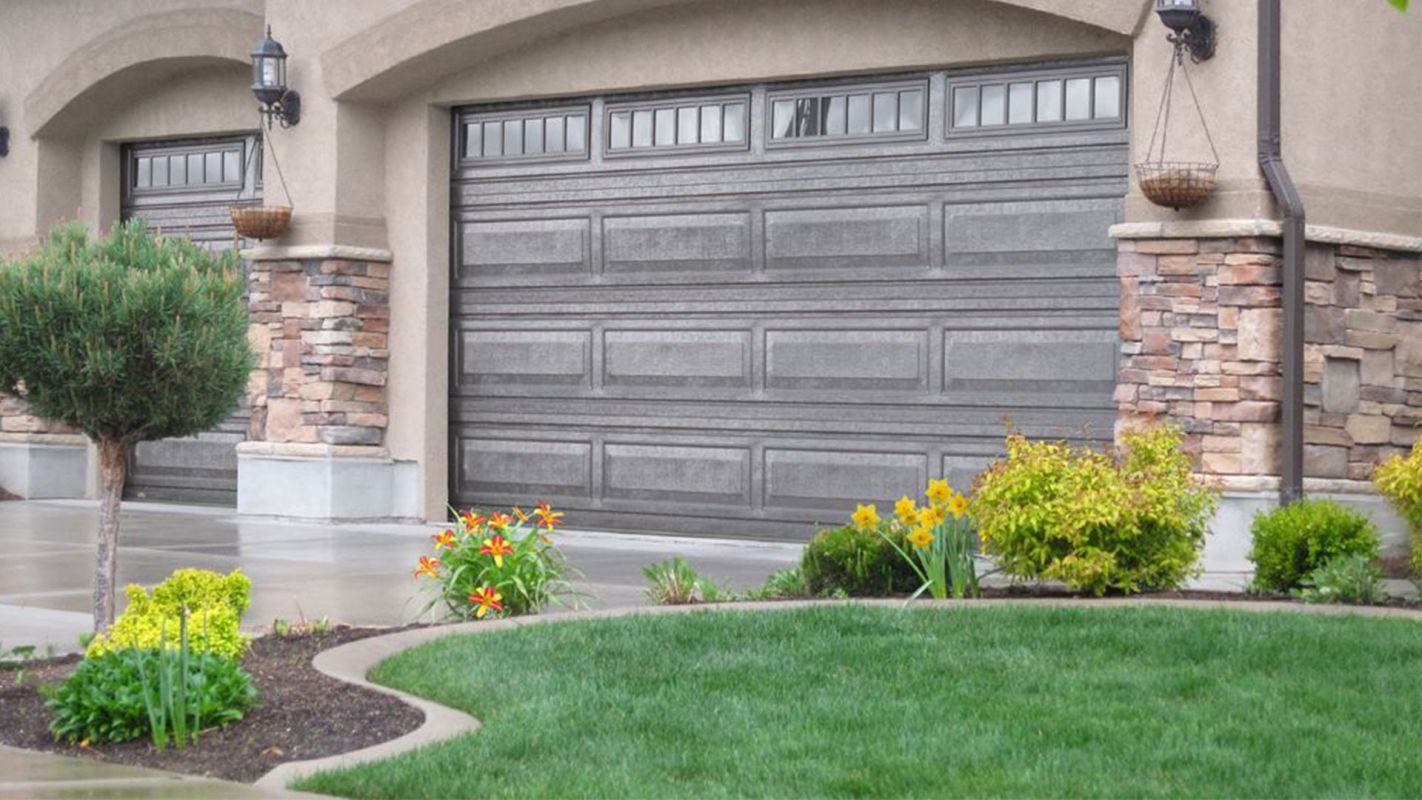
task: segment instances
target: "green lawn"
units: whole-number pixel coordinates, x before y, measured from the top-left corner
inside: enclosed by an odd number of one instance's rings
[[[772,612],[719,612],[553,624],[478,636],[450,637],[393,657],[376,668],[373,679],[467,711],[484,720],[483,730],[390,761],[316,776],[297,788],[356,797],[605,797],[1166,796],[1418,796],[1422,791],[1422,623],[1406,620],[1167,609],[984,608],[967,610],[820,607]]]

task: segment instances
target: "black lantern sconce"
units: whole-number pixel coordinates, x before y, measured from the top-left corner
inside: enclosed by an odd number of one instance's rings
[[[296,125],[300,121],[301,102],[299,93],[288,88],[286,64],[287,55],[281,44],[272,38],[270,26],[268,26],[266,36],[258,42],[251,53],[253,69],[252,91],[261,105],[269,130],[274,119],[284,128]]]
[[[1166,38],[1173,44],[1188,50],[1194,63],[1199,63],[1214,57],[1216,24],[1201,10],[1201,0],[1156,0],[1156,12],[1164,25],[1174,32]]]
[[[0,157],[8,156],[10,147],[10,129],[5,126],[0,126]]]

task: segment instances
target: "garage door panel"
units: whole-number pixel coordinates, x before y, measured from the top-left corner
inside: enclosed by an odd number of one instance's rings
[[[1010,401],[1014,404],[1059,403],[1063,394],[1080,394],[1095,398],[1114,390],[1117,356],[1117,332],[1113,330],[1088,331],[999,330],[952,330],[944,332],[944,399],[960,401],[975,395],[998,402]]]
[[[587,217],[571,219],[540,219],[474,222],[462,223],[460,234],[460,277],[470,277],[477,281],[482,278],[518,278],[534,276],[588,275],[591,271],[590,234],[591,220]]]
[[[590,499],[593,495],[592,474],[592,445],[590,440],[540,440],[519,437],[515,438],[465,438],[460,440],[456,467],[457,485],[462,495],[502,496],[524,498],[555,498],[574,501]]]
[[[693,271],[695,279],[704,280],[708,273],[748,273],[753,269],[752,216],[748,210],[732,213],[674,214],[604,217],[602,221],[602,274],[637,274],[652,278],[669,273]]]
[[[542,329],[489,330],[460,330],[457,340],[456,358],[460,367],[457,377],[459,386],[500,393],[559,387],[586,389],[591,387],[592,333],[588,330]]]
[[[804,450],[767,446],[764,453],[765,473],[764,499],[767,507],[828,512],[852,510],[857,502],[891,502],[913,487],[925,486],[929,476],[929,458],[926,452],[860,451],[841,449]]]
[[[612,390],[636,391],[641,390],[711,388],[751,390],[753,337],[749,329],[733,330],[613,330],[602,333],[603,365],[602,386]]]
[[[799,209],[767,211],[765,215],[766,270],[800,269],[829,270],[845,268],[929,267],[928,206],[916,206],[869,206],[854,208]]]
[[[683,504],[709,504],[751,508],[751,451],[749,447],[717,447],[676,444],[648,445],[608,442],[603,445],[602,498],[616,500],[642,500]]]
[[[834,391],[856,394],[867,392],[927,392],[929,388],[929,330],[814,329],[808,330],[766,330],[765,337],[766,388],[771,390]]]

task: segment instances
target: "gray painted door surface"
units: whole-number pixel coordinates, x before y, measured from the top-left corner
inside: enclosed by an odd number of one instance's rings
[[[172,142],[138,143],[123,147],[123,191],[122,219],[141,218],[150,230],[187,237],[219,251],[246,245],[235,237],[228,210],[236,199],[259,199],[260,154],[252,151],[261,140],[252,136]],[[212,430],[193,437],[140,443],[130,466],[125,496],[133,499],[235,506],[237,476],[236,445],[247,438],[250,414],[245,397],[232,415]]]
[[[1035,436],[1109,439],[1114,418],[1118,291],[1109,226],[1118,221],[1128,176],[1123,64],[1095,63],[980,73],[942,72],[871,81],[747,87],[650,96],[464,109],[455,118],[450,436],[452,503],[463,506],[549,501],[568,510],[568,522],[582,528],[753,536],[809,536],[815,523],[837,523],[860,500],[885,504],[942,474],[961,487],[1000,449],[1006,419]]]

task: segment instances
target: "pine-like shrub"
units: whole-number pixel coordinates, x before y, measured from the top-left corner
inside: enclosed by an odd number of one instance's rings
[[[148,233],[139,219],[118,226],[108,238],[91,239],[81,226],[60,226],[34,251],[0,267],[0,390],[22,398],[36,415],[69,425],[90,437],[98,447],[102,499],[94,603],[96,630],[112,623],[120,504],[130,455],[139,441],[191,435],[212,427],[234,409],[253,366],[242,272],[233,255],[217,256],[186,239],[161,237]]]
[[[1303,580],[1316,570],[1341,557],[1357,555],[1369,560],[1376,558],[1379,550],[1379,540],[1376,528],[1367,517],[1334,501],[1323,499],[1309,499],[1295,502],[1255,516],[1251,525],[1252,547],[1248,557],[1255,565],[1254,587],[1260,591],[1288,592],[1299,588]]]

